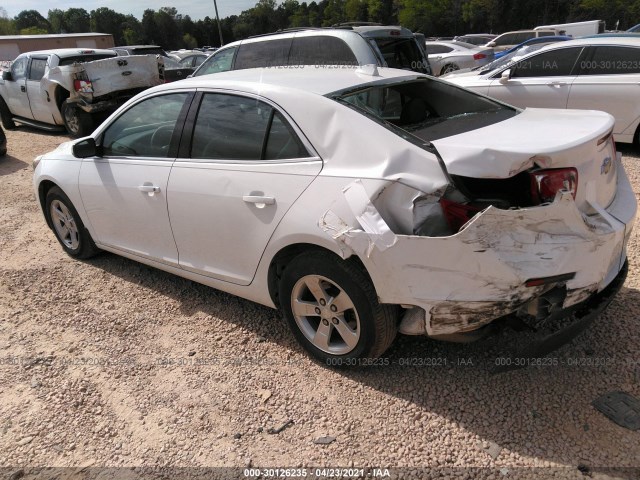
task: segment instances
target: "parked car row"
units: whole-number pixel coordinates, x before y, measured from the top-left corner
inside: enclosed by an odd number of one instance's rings
[[[447,81],[522,108],[530,107],[599,110],[607,112],[616,119],[613,131],[616,141],[626,143],[638,142],[640,133],[640,101],[637,94],[640,81],[640,38],[597,36],[599,37],[563,41],[541,46],[531,46],[526,54],[501,58],[498,65],[490,65],[482,69],[461,73],[455,72],[444,77]]]

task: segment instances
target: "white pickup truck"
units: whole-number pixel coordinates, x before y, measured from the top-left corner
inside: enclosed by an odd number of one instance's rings
[[[12,129],[19,123],[47,130],[58,130],[65,127],[71,136],[78,137],[90,134],[94,129],[98,115],[104,117],[140,91],[164,82],[164,67],[162,59],[149,56],[118,57],[113,50],[57,49],[30,52],[19,55],[12,64],[10,70],[3,71],[0,81],[0,117],[5,128]]]

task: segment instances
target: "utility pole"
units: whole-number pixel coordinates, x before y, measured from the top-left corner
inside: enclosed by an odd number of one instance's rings
[[[215,9],[216,17],[218,28],[220,40],[220,46],[221,48],[224,44],[221,27],[220,20],[218,12],[217,4],[216,0],[213,0]]]

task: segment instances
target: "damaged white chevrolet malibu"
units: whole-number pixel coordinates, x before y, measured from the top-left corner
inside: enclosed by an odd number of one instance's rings
[[[636,217],[636,199],[612,140],[613,116],[593,111],[518,109],[427,76],[410,72],[364,66],[358,69],[320,68],[242,70],[190,79],[149,89],[130,100],[87,138],[65,144],[35,160],[34,186],[47,222],[68,255],[85,259],[103,249],[271,307],[280,307],[299,342],[315,358],[334,364],[348,364],[382,356],[398,332],[456,341],[479,338],[494,325],[515,318],[533,325],[560,317],[560,336],[551,335],[542,350],[553,348],[598,315],[615,294],[626,277],[626,244]]]

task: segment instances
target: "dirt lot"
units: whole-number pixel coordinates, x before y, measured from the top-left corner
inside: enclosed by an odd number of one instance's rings
[[[640,398],[640,270],[637,228],[629,245],[630,276],[616,300],[588,331],[557,353],[557,366],[542,366],[496,375],[489,371],[496,360],[487,344],[461,345],[442,344],[420,338],[400,338],[388,353],[391,365],[338,372],[311,362],[294,342],[278,312],[106,253],[85,263],[67,258],[46,226],[31,189],[31,159],[69,139],[21,128],[7,133],[10,154],[0,161],[0,459],[0,474],[30,477],[30,467],[75,467],[46,471],[49,479],[68,471],[84,475],[91,471],[101,478],[140,478],[167,473],[169,479],[204,473],[228,478],[245,476],[243,470],[181,470],[171,473],[170,467],[386,467],[394,477],[434,478],[447,475],[474,478],[517,478],[555,475],[559,478],[639,478],[640,434],[615,425],[592,407],[590,402],[605,392],[623,390]],[[625,146],[623,159],[636,191],[640,192],[639,150]],[[154,470],[124,469],[105,474],[98,467],[144,467]],[[336,440],[327,445],[315,445],[314,440],[328,435]],[[278,434],[268,431],[292,422]]]

